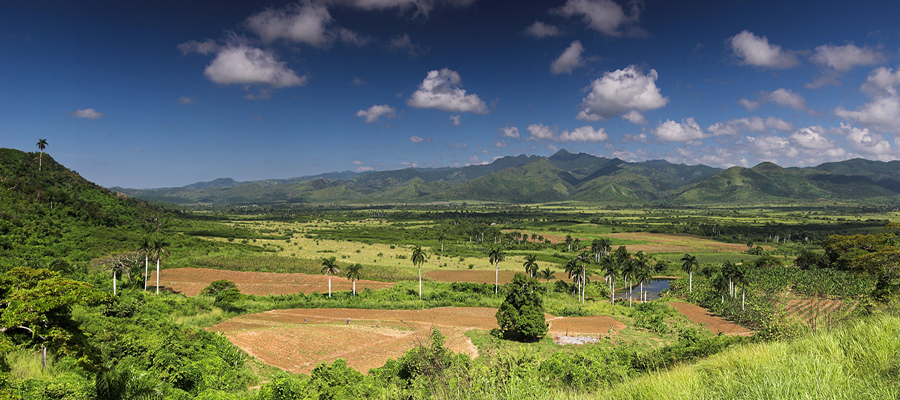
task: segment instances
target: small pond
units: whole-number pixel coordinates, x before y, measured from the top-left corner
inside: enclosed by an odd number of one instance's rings
[[[661,278],[659,279],[654,279],[650,285],[644,284],[644,291],[647,292],[647,300],[654,300],[659,298],[662,291],[669,289],[669,283],[675,279],[665,278]],[[627,299],[628,291],[623,291],[620,289],[616,294],[616,299]],[[633,296],[636,301],[639,297],[639,290],[640,286],[636,285],[633,289]]]

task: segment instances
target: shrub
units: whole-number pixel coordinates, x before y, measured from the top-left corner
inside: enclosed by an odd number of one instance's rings
[[[511,283],[504,286],[507,295],[505,300],[496,313],[497,322],[504,337],[525,341],[536,341],[547,335],[548,327],[543,312],[543,305],[541,295],[541,285],[536,279],[528,277],[521,273],[516,273]]]

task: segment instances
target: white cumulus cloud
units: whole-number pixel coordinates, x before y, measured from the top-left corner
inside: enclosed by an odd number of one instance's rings
[[[409,99],[407,103],[410,107],[421,108],[432,108],[450,112],[469,112],[483,114],[489,113],[486,103],[475,94],[468,94],[461,86],[461,79],[458,72],[446,69],[429,71],[426,77]]]
[[[608,139],[608,134],[606,134],[603,128],[595,129],[590,126],[585,126],[569,131],[565,130],[559,133],[557,128],[545,126],[541,124],[533,124],[526,127],[530,134],[528,140],[550,140],[558,142],[599,142]]]
[[[449,119],[451,123],[452,126],[459,126],[461,123],[461,116],[459,115],[453,115],[455,116],[450,116]]]
[[[660,90],[655,83],[658,78],[657,71],[652,69],[645,75],[640,69],[632,65],[627,68],[605,73],[602,78],[594,80],[589,87],[590,92],[582,101],[579,113],[575,118],[590,121],[597,121],[615,116],[632,110],[645,111],[663,107],[669,102],[668,98],[661,95]]]
[[[631,111],[623,115],[622,118],[634,124],[640,125],[644,125],[649,124],[643,114],[636,110],[631,110]]]
[[[561,33],[559,29],[555,26],[544,23],[536,20],[533,24],[526,28],[525,33],[530,36],[538,38],[559,36]]]
[[[192,97],[182,96],[177,100],[177,104],[183,105],[187,105],[194,104],[198,101],[196,97]]]
[[[638,26],[639,17],[643,7],[643,1],[631,1],[628,13],[617,3],[612,0],[568,0],[563,6],[551,11],[556,14],[567,17],[574,17],[581,16],[590,28],[614,37],[631,36],[641,37],[647,34],[645,30]]]
[[[550,69],[553,74],[571,74],[574,69],[584,65],[584,61],[581,56],[584,48],[579,40],[574,40],[564,51],[558,58],[551,63]]]
[[[746,99],[742,99],[738,102],[748,110],[751,111],[757,110],[763,103],[771,102],[783,107],[787,107],[813,114],[815,112],[809,108],[804,98],[798,94],[788,89],[781,88],[771,92],[761,92],[757,100],[753,101]]]
[[[815,54],[811,56],[811,60],[818,64],[830,67],[838,71],[846,72],[856,66],[874,65],[884,61],[884,56],[878,51],[865,47],[861,48],[851,44],[840,46],[836,46],[824,45],[816,47]]]
[[[847,110],[842,107],[835,108],[834,113],[839,117],[866,125],[880,131],[897,133],[900,132],[900,98],[896,95],[884,97],[878,97],[868,102],[861,105],[855,110]]]
[[[204,69],[204,75],[212,81],[221,84],[254,84],[267,85],[278,88],[304,85],[308,79],[307,75],[299,76],[282,61],[278,61],[272,52],[241,44],[234,44],[220,48],[215,59]]]
[[[740,58],[742,64],[767,68],[784,69],[793,67],[801,63],[793,52],[783,50],[779,45],[770,44],[767,37],[760,37],[755,35],[747,30],[745,30],[729,39],[734,54]]]
[[[177,48],[181,51],[184,56],[190,53],[196,53],[206,55],[214,53],[218,50],[218,46],[214,40],[208,38],[201,41],[192,40],[178,45]]]
[[[280,39],[284,39],[299,43],[305,43],[317,47],[327,47],[332,40],[327,33],[327,26],[333,19],[325,6],[320,4],[315,4],[307,0],[297,4],[290,5],[283,9],[270,8],[246,18],[245,25],[252,31],[258,34],[263,41],[268,43]]]
[[[802,128],[790,135],[790,139],[796,144],[802,148],[810,150],[827,150],[835,148],[835,145],[833,141],[825,137],[825,130],[820,126],[811,126]]]
[[[407,33],[402,34],[393,38],[388,45],[388,50],[395,52],[402,52],[406,53],[413,58],[419,57],[429,52],[429,48],[417,43],[414,43]]]
[[[508,138],[520,138],[520,134],[518,128],[513,126],[507,126],[505,127],[501,127],[499,130],[503,137]]]
[[[92,108],[87,108],[85,109],[79,109],[71,113],[71,115],[77,118],[82,118],[86,119],[95,120],[103,117],[104,115],[103,113],[96,110]]]
[[[685,119],[680,123],[670,120],[668,120],[658,126],[653,132],[657,139],[668,142],[684,142],[702,139],[706,136],[703,130],[692,117]]]
[[[387,105],[374,105],[365,110],[359,110],[356,114],[357,117],[361,117],[365,119],[367,123],[373,123],[377,122],[380,117],[383,116],[387,118],[393,118],[396,114],[396,109]]]
[[[844,135],[847,141],[851,143],[856,151],[875,156],[885,156],[894,153],[890,143],[878,134],[870,132],[868,128],[860,128],[854,127],[848,124],[841,123],[839,128],[835,129],[836,133]]]

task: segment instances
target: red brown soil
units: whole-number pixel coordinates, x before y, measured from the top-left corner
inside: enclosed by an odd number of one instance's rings
[[[482,283],[495,284],[495,271],[477,270],[433,270],[425,272],[424,276],[429,279],[444,282],[459,282]],[[511,282],[515,273],[524,271],[505,271],[501,270],[499,273],[499,284]],[[561,272],[554,273],[555,279],[568,280],[567,275]],[[542,285],[546,284],[546,281],[540,280]]]
[[[748,336],[752,334],[752,331],[734,323],[721,318],[712,314],[707,310],[699,306],[687,303],[675,302],[668,304],[674,307],[682,314],[690,320],[701,325],[714,334],[722,333],[726,335],[733,335]]]
[[[283,273],[249,272],[196,268],[162,269],[160,277],[160,286],[188,296],[194,296],[198,294],[213,281],[223,279],[234,282],[242,293],[262,296],[271,295],[303,293],[307,294],[315,292],[324,293],[328,291],[328,277],[324,275],[313,275],[297,273]],[[332,292],[352,290],[352,283],[348,279],[338,276],[332,276]],[[355,283],[358,292],[365,288],[380,289],[391,287],[394,283],[360,280]],[[151,274],[149,283],[156,283],[155,272]]]
[[[348,365],[362,372],[383,365],[389,358],[398,359],[410,348],[426,343],[432,327],[437,327],[445,337],[445,345],[456,352],[477,356],[477,349],[463,333],[472,329],[488,330],[496,327],[495,309],[454,307],[422,310],[307,309],[276,310],[234,318],[207,329],[223,334],[236,345],[268,364],[293,372],[309,373],[319,362],[330,362],[343,357]],[[551,335],[571,334],[599,336],[617,332],[626,325],[609,317],[555,317],[547,315]]]

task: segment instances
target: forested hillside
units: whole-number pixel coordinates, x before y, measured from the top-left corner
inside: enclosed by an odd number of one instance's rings
[[[395,203],[472,200],[517,203],[534,203],[560,201],[575,201],[626,204],[653,204],[674,202],[680,204],[747,204],[845,201],[900,203],[900,162],[885,162],[856,159],[805,168],[786,168],[766,162],[750,168],[734,167],[724,170],[703,165],[673,164],[663,160],[632,162],[595,156],[583,153],[573,154],[563,149],[549,157],[519,155],[500,158],[490,164],[452,168],[416,168],[355,174],[342,173],[324,174],[315,177],[247,182],[238,182],[225,178],[178,188],[146,189],[112,188],[118,192],[143,199],[186,205],[202,204]]]

